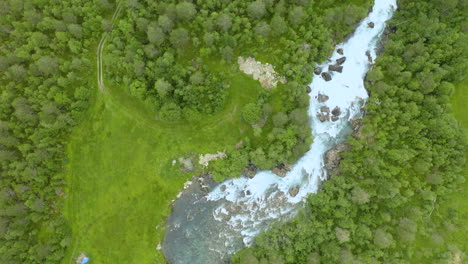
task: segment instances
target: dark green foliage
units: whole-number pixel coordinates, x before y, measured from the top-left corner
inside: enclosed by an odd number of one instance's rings
[[[244,120],[245,121],[250,124],[253,124],[261,120],[262,118],[262,111],[260,106],[256,104],[252,103],[245,105],[242,110],[242,116]]]
[[[330,176],[331,180],[324,183],[321,191],[309,197],[304,211],[289,223],[276,226],[256,239],[256,246],[235,255],[231,263],[243,263],[250,261],[273,263],[271,256],[278,255],[286,263],[450,263],[461,250],[444,240],[445,232],[459,228],[450,224],[449,216],[435,213],[440,209],[439,203],[450,193],[457,190],[465,180],[462,173],[466,148],[463,132],[452,116],[449,100],[454,90],[452,83],[465,78],[467,67],[467,36],[461,25],[466,22],[467,6],[460,1],[454,1],[447,5],[423,0],[401,0],[394,18],[389,23],[390,36],[384,51],[368,74],[366,84],[371,96],[366,107],[368,114],[364,117],[362,131],[349,138],[350,149],[341,161],[339,174]],[[340,21],[351,24],[355,19],[347,14],[358,12],[347,7],[335,7],[326,11],[326,23],[336,23]],[[275,123],[282,124],[285,117],[278,114],[274,119]],[[301,116],[289,113],[290,120],[301,120]],[[419,238],[424,244],[414,243]]]
[[[233,176],[250,162],[264,169],[271,168],[276,162],[291,162],[307,151],[311,143],[309,120],[306,113],[309,101],[305,86],[310,82],[315,63],[324,59],[331,49],[335,31],[350,32],[357,19],[364,16],[365,12],[353,13],[353,24],[342,20],[327,28],[323,22],[324,17],[330,8],[352,8],[365,11],[366,7],[358,8],[353,5],[331,1],[312,4],[312,1],[290,1],[268,0],[244,1],[200,1],[194,2],[165,0],[153,3],[143,1],[130,4],[131,8],[124,9],[113,31],[107,48],[110,52],[107,56],[110,84],[125,86],[130,94],[144,102],[148,109],[161,120],[173,121],[187,119],[198,121],[201,117],[221,111],[230,92],[232,79],[244,74],[237,70],[237,58],[252,56],[263,63],[271,63],[280,75],[286,77],[288,83],[264,92],[257,98],[257,102],[239,107],[245,122],[252,124],[252,130],[247,132],[250,144],[244,144],[241,149],[228,149],[228,160],[215,162],[214,168],[217,180]],[[283,113],[273,121],[272,116],[279,112]],[[273,93],[277,95],[275,103],[271,102]],[[238,160],[239,154],[246,155]]]
[[[87,108],[90,91],[96,86],[88,81],[89,74],[94,64],[87,58],[91,56],[89,49],[97,42],[97,34],[91,32],[100,32],[101,22],[99,14],[105,6],[113,6],[105,1],[100,2],[101,7],[97,7],[94,2],[60,1],[1,1],[0,6],[0,252],[0,263],[60,263],[70,239],[69,231],[61,213],[65,185],[63,173],[64,145],[72,127],[79,122],[81,113]]]

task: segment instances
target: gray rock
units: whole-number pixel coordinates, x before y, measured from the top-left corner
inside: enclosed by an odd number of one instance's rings
[[[316,67],[314,70],[314,72],[316,75],[320,75],[322,73],[322,69],[320,67]]]
[[[336,60],[336,61],[338,65],[342,65],[346,60],[346,57],[343,57]]]
[[[297,186],[293,187],[291,187],[288,191],[288,192],[291,197],[295,197],[299,192],[300,188]]]
[[[373,22],[369,22],[368,25],[369,28],[374,28],[375,24]]]
[[[321,122],[325,122],[330,120],[330,117],[328,113],[322,113],[318,112],[317,115],[317,116],[320,121]]]
[[[320,109],[320,111],[323,113],[327,113],[328,115],[330,111],[329,107],[325,106],[322,106]]]
[[[341,153],[348,150],[349,149],[349,145],[345,143],[340,143],[326,153],[324,163],[325,163],[325,167],[330,174],[332,175],[338,172],[338,167],[342,158],[341,157]]]
[[[371,64],[373,61],[373,59],[369,50],[368,51],[367,50],[365,54],[368,58],[368,60]]]
[[[220,188],[222,192],[226,191],[226,187],[227,189],[226,185],[223,184]]]
[[[272,169],[272,172],[280,177],[284,177],[285,176],[287,172],[291,170],[291,166],[289,164],[285,163],[280,163]]]
[[[244,168],[242,172],[246,177],[250,178],[254,178],[254,175],[255,177],[257,171],[257,167],[253,164],[249,164],[246,168]]]
[[[332,79],[330,74],[327,72],[322,72],[321,74],[322,78],[326,81],[330,81]]]
[[[332,116],[331,119],[332,122],[334,122],[338,120],[340,118],[337,116]]]
[[[319,93],[317,98],[318,102],[322,103],[327,101],[329,98],[327,95],[321,94]]]
[[[331,71],[335,71],[341,73],[343,69],[343,66],[337,65],[329,65],[328,70]]]
[[[338,48],[340,49],[337,49],[337,53],[341,55],[345,54],[344,53],[342,48]]]
[[[309,86],[306,87],[306,92],[309,93],[312,91],[311,87]]]
[[[335,107],[332,111],[332,115],[335,116],[339,116],[341,113],[341,109],[339,107]]]

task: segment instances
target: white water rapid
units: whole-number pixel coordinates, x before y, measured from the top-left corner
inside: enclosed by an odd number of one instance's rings
[[[325,72],[329,72],[332,79],[328,82],[321,75],[316,75],[311,85],[309,113],[314,141],[310,149],[283,178],[276,175],[269,171],[260,171],[253,179],[243,177],[222,182],[202,200],[193,202],[195,206],[211,209],[204,212],[213,214],[209,221],[205,215],[191,222],[179,223],[169,226],[168,231],[173,239],[176,233],[189,239],[201,239],[205,242],[192,242],[188,247],[203,255],[198,259],[192,254],[190,263],[224,263],[228,256],[244,246],[250,246],[255,236],[267,229],[274,219],[286,219],[295,215],[297,204],[303,201],[308,194],[317,192],[321,181],[326,180],[327,172],[324,167],[324,155],[329,150],[346,139],[351,134],[350,119],[361,117],[361,109],[368,96],[363,80],[376,54],[377,45],[385,27],[385,21],[391,18],[396,8],[396,0],[375,0],[374,7],[367,17],[361,22],[350,39],[335,48],[343,50],[342,55],[335,51],[328,61],[318,66]],[[176,253],[167,243],[174,243],[176,247],[181,247],[184,240],[170,241],[166,238],[167,247],[166,254],[170,263],[184,263],[188,258],[181,256],[188,253]],[[330,111],[337,106],[341,111],[336,121],[329,120],[322,122],[317,115],[325,105]],[[337,64],[336,60],[346,56],[341,73],[328,70],[328,66]],[[319,102],[318,94],[329,96],[328,100]],[[293,198],[289,192],[292,188],[300,190]],[[217,255],[217,257],[206,257],[211,254]],[[190,221],[195,217],[192,213]],[[178,228],[186,228],[183,232]],[[205,246],[206,251],[200,249]]]

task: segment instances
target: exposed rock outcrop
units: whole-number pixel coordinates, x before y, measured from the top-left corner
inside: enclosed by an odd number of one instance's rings
[[[329,65],[328,70],[331,71],[335,71],[341,73],[343,69],[343,66],[337,65]]]
[[[326,168],[330,175],[335,174],[338,172],[338,167],[342,158],[341,157],[341,153],[348,150],[350,146],[346,143],[340,143],[333,148],[328,151],[325,155],[325,159],[324,160],[325,164],[325,168]]]
[[[246,168],[244,168],[242,172],[246,177],[250,178],[254,178],[254,175],[255,177],[257,171],[257,167],[253,164],[249,164]]]
[[[346,60],[346,57],[343,57],[336,60],[336,61],[338,65],[342,65]]]
[[[318,102],[322,103],[325,102],[329,99],[329,96],[322,94],[319,93],[317,98]]]
[[[360,138],[361,134],[362,124],[362,119],[356,118],[354,118],[349,121],[351,126],[353,130],[353,136],[356,138]]]
[[[373,61],[373,59],[369,50],[368,51],[367,50],[365,54],[367,57],[369,62],[372,63]]]
[[[261,84],[264,89],[270,89],[277,86],[278,81],[284,84],[286,83],[286,78],[280,75],[276,72],[271,64],[267,63],[263,64],[257,61],[252,57],[244,58],[239,56],[238,58],[239,69],[243,72],[249,75],[253,75],[254,80],[258,80]]]
[[[288,171],[289,172],[291,170],[291,166],[289,164],[285,163],[280,163],[272,169],[272,172],[280,177],[284,177]]]
[[[314,70],[314,72],[316,75],[320,75],[322,73],[322,69],[320,67],[316,67]]]
[[[183,164],[181,170],[187,172],[193,172],[194,170],[194,166],[193,162],[191,158],[186,158],[182,157],[178,158],[179,163]]]
[[[319,118],[320,122],[325,122],[330,120],[330,110],[327,106],[323,106],[320,108],[320,112],[317,113],[317,117]]]
[[[322,78],[326,81],[330,81],[332,79],[330,74],[327,72],[322,72],[321,74]]]
[[[291,197],[295,197],[299,192],[300,189],[299,186],[294,186],[296,187],[291,187],[288,191],[288,192]]]
[[[337,116],[339,116],[341,114],[341,110],[337,105],[332,111],[332,115]]]

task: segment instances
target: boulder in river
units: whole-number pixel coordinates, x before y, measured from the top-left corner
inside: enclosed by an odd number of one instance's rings
[[[295,187],[291,187],[288,191],[289,195],[292,197],[298,196],[297,195],[299,192],[300,188],[297,186],[293,186]]]
[[[291,166],[289,164],[285,163],[280,163],[272,169],[272,172],[280,177],[285,177],[286,173],[290,171],[291,170]]]
[[[311,87],[309,86],[306,87],[306,92],[309,93],[312,91]]]
[[[322,69],[320,67],[316,67],[314,70],[314,72],[316,75],[320,75],[322,73]]]
[[[374,28],[375,24],[373,22],[369,22],[368,25],[369,28]]]
[[[341,110],[337,105],[332,111],[332,115],[335,116],[339,116],[341,114]]]
[[[319,93],[317,98],[318,102],[322,103],[327,101],[329,98],[327,95],[321,94]]]
[[[337,49],[337,53],[341,55],[345,54],[344,53],[342,48],[338,48],[340,49]]]
[[[328,71],[335,71],[341,73],[343,69],[343,66],[337,65],[329,65],[328,69],[330,70]]]
[[[330,111],[329,107],[325,106],[322,106],[320,109],[320,111],[323,113],[327,113],[328,115]]]
[[[373,61],[373,59],[369,50],[367,50],[365,54],[367,57],[369,62],[372,63]]]
[[[346,57],[342,57],[336,60],[336,61],[338,65],[342,65],[346,60]]]
[[[257,171],[257,167],[253,164],[249,164],[246,168],[243,169],[242,173],[247,177],[251,179],[255,176]]]
[[[321,122],[325,122],[330,120],[330,117],[328,113],[322,113],[318,112],[317,115],[317,116],[320,121]]]
[[[322,72],[321,74],[322,78],[326,81],[330,81],[332,79],[330,74],[327,72]]]
[[[331,119],[332,122],[334,122],[338,120],[340,118],[337,116],[332,116]]]

